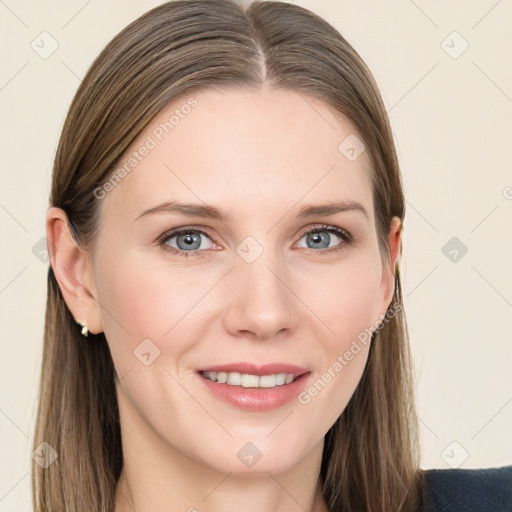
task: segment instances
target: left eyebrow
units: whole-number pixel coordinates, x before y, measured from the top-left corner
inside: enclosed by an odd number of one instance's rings
[[[146,215],[163,212],[171,213],[176,212],[186,216],[190,216],[204,218],[211,218],[223,222],[227,222],[231,217],[218,208],[213,206],[202,203],[189,203],[174,201],[170,201],[161,204],[145,211],[138,216],[135,221]],[[306,205],[298,210],[297,217],[301,219],[317,216],[329,216],[348,211],[359,211],[369,220],[368,213],[362,204],[354,201],[344,201],[340,202],[336,202]]]
[[[364,215],[369,221],[369,215],[363,205],[355,201],[345,201],[341,202],[325,203],[320,204],[303,206],[299,211],[297,216],[300,218],[306,218],[314,216],[327,216],[348,211],[358,211],[364,214]]]

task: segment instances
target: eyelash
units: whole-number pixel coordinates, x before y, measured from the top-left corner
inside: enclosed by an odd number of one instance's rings
[[[344,249],[346,245],[353,245],[355,241],[354,237],[344,229],[329,225],[321,225],[313,228],[300,234],[299,240],[310,233],[327,232],[337,234],[343,241],[335,247],[321,250],[307,249],[317,254],[323,255],[336,252]],[[211,234],[201,229],[191,228],[181,228],[166,232],[158,239],[157,243],[165,250],[182,257],[197,256],[204,251],[196,249],[188,251],[177,249],[166,244],[170,239],[183,233],[196,233],[204,235],[211,239]]]

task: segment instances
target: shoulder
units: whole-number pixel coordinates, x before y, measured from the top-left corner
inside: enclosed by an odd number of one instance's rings
[[[512,465],[499,467],[475,469],[430,469],[424,470],[426,481],[426,490],[429,497],[429,512],[512,512]]]

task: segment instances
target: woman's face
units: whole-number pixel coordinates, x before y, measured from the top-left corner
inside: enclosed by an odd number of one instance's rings
[[[228,89],[204,91],[174,102],[162,111],[132,145],[117,169],[127,164],[111,187],[95,191],[101,203],[101,225],[90,267],[98,314],[113,356],[122,424],[128,436],[144,436],[143,449],[184,457],[223,472],[259,473],[285,471],[322,443],[325,434],[345,408],[358,383],[367,359],[369,344],[362,341],[366,329],[376,326],[389,305],[393,290],[392,268],[381,260],[376,233],[368,151],[363,151],[350,123],[319,100],[290,91],[265,88],[256,93]],[[260,378],[234,375],[240,363],[278,366],[262,368],[241,367],[238,373],[304,374],[292,384],[282,384],[283,376]],[[229,380],[225,383],[208,381],[200,371],[214,367]],[[311,206],[345,204],[345,208],[306,213]],[[168,233],[180,229],[184,234]]]

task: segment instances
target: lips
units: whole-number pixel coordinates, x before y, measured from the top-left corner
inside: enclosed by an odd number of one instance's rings
[[[242,410],[257,412],[263,412],[272,410],[294,401],[311,377],[311,371],[304,367],[285,363],[272,363],[257,365],[247,362],[241,362],[205,367],[197,370],[201,385],[206,387],[210,394],[228,404]],[[227,373],[237,379],[242,378],[242,385],[231,383],[213,381],[208,378],[208,374],[215,372],[219,375],[223,373],[224,379]],[[251,382],[248,387],[244,386],[244,376],[256,376],[249,379],[251,380],[260,378],[259,387],[252,387]],[[267,387],[268,383],[261,387],[261,379],[270,375],[276,375],[271,387]],[[286,374],[286,382],[282,382],[282,377]],[[278,386],[277,378],[279,374],[281,381]]]
[[[283,373],[289,374],[293,374],[297,377],[306,373],[309,372],[309,369],[299,366],[286,363],[269,363],[261,365],[257,365],[249,362],[241,362],[235,363],[223,364],[205,367],[198,370],[199,373],[206,372],[222,372],[231,373],[236,372],[242,374],[247,374],[259,376]]]

